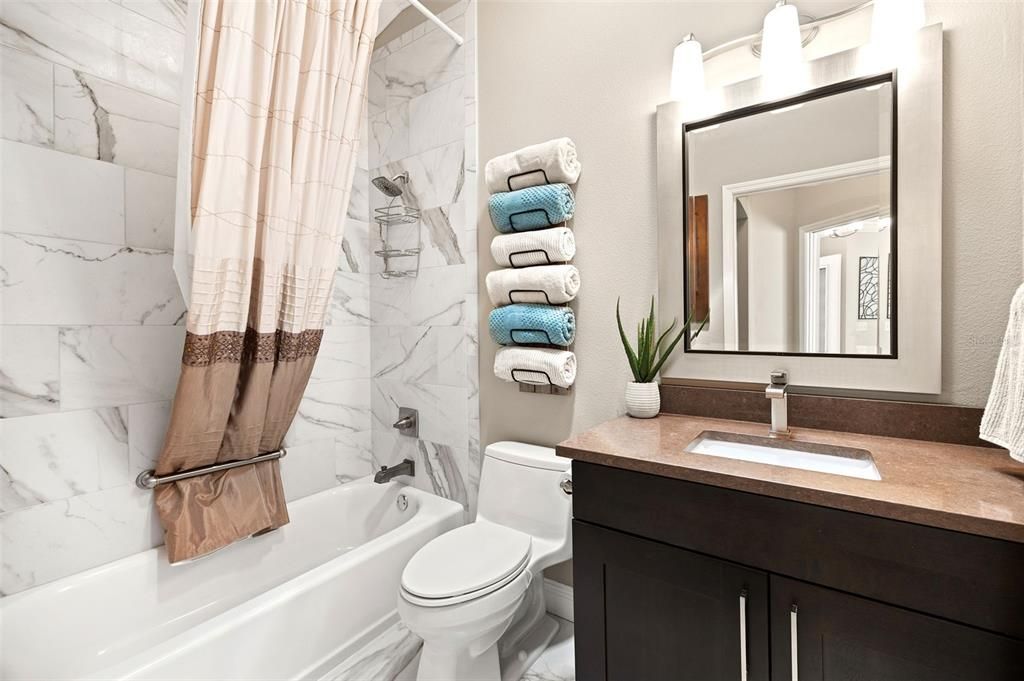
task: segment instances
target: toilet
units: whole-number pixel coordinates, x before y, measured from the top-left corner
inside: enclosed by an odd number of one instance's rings
[[[417,677],[418,681],[515,681],[525,672],[545,648],[558,629],[556,621],[547,614],[543,589],[543,569],[571,558],[571,485],[570,460],[557,457],[551,448],[513,442],[498,442],[486,447],[480,481],[476,521],[434,538],[414,555],[403,571],[397,609],[405,626],[424,640]]]

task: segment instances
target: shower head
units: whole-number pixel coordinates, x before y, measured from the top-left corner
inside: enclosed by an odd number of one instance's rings
[[[408,173],[402,173],[391,178],[380,176],[372,179],[372,184],[380,191],[384,194],[390,197],[398,197],[402,195],[404,191],[404,186],[408,181]]]

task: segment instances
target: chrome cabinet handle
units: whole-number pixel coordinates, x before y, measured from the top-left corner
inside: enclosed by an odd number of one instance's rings
[[[746,606],[748,593],[746,589],[740,591],[739,600],[740,647],[740,662],[741,666],[740,673],[740,677],[741,681],[747,681],[748,675],[747,650],[747,637]]]
[[[790,621],[791,653],[791,681],[798,681],[798,608],[796,604],[791,604]]]

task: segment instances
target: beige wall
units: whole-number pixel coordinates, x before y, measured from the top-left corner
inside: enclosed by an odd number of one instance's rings
[[[511,438],[548,445],[624,412],[623,387],[629,374],[614,327],[614,301],[621,294],[627,316],[636,318],[656,289],[655,106],[667,99],[672,47],[691,29],[709,47],[757,29],[766,3],[522,2],[484,0],[480,6],[480,158],[485,159],[527,144],[566,134],[575,140],[585,169],[577,190],[577,259],[583,282],[577,307],[579,378],[570,397],[529,395],[492,377],[491,366],[495,348],[486,335],[486,316],[491,305],[480,295],[482,443]],[[1021,38],[1024,15],[1020,3],[928,3],[929,20],[945,23],[944,168],[944,382],[940,401],[977,406],[984,405],[1005,323],[1009,299],[1022,278],[1022,68]],[[480,250],[486,255],[491,235],[486,216],[486,190],[480,187]],[[801,3],[802,10],[821,15],[850,4]],[[480,279],[495,265],[483,254]]]

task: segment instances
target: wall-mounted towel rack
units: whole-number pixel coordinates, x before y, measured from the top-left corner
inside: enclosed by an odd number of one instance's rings
[[[541,173],[544,178],[543,184],[552,184],[549,180],[546,171],[542,168],[531,170],[509,175],[506,179],[507,186],[509,191],[515,191],[512,187],[512,180],[537,173]]]
[[[287,454],[286,449],[282,448],[278,450],[253,457],[249,459],[224,462],[196,468],[164,476],[156,476],[154,470],[143,471],[136,479],[136,485],[143,489],[153,489],[159,485],[239,467],[282,458]]]

